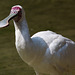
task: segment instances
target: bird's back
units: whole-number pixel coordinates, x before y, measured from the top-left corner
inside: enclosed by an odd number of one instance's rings
[[[46,61],[44,60],[48,61],[46,63],[48,62],[49,63],[52,65],[54,65],[59,71],[63,71],[61,70],[62,68],[64,72],[64,70],[67,71],[67,70],[70,71],[68,70],[72,71],[69,69],[75,69],[75,42],[74,42],[71,40],[62,36],[62,35],[57,34],[51,31],[41,31],[43,32],[39,32],[35,34],[32,36],[32,40],[38,42],[37,46],[39,47],[40,45],[41,49],[40,49],[42,53],[44,49],[44,53],[43,56],[44,54],[44,59],[42,60]]]

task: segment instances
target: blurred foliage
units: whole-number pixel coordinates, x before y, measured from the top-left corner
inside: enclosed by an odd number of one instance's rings
[[[15,5],[22,5],[25,10],[26,14],[26,16],[30,32],[31,36],[32,35],[37,32],[44,30],[50,30],[63,35],[64,36],[65,36],[75,41],[75,1],[73,0],[1,0],[0,3],[0,20],[1,20],[6,17],[9,13],[12,6]],[[0,29],[0,40],[1,38],[0,43],[0,75],[35,75],[34,70],[32,68],[22,61],[17,52],[15,47],[14,40],[15,42],[14,26],[11,20],[10,25],[10,26],[6,28]]]

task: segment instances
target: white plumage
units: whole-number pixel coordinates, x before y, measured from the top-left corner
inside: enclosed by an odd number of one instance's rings
[[[74,42],[71,40],[62,36],[62,35],[57,34],[51,31],[42,31],[35,34],[31,37],[30,36],[29,31],[26,20],[24,16],[25,16],[23,8],[21,6],[17,5],[18,6],[13,6],[15,7],[13,8],[18,7],[22,10],[22,16],[21,18],[17,23],[15,19],[14,20],[15,32],[16,42],[15,42],[17,50],[19,54],[23,61],[24,61],[34,68],[34,69],[36,73],[36,75],[50,74],[51,75],[61,75],[69,73],[68,74],[69,75],[70,72],[72,75],[72,73],[75,74],[75,42]]]

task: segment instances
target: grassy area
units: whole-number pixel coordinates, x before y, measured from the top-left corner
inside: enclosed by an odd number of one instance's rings
[[[23,6],[26,12],[26,16],[30,31],[31,36],[32,35],[37,32],[44,30],[50,30],[63,35],[64,36],[65,36],[75,41],[75,1],[73,0],[21,0],[23,1],[17,0],[1,0],[0,3],[0,20],[7,16],[9,13],[12,6],[18,4]],[[32,68],[22,61],[17,52],[15,46],[15,40],[14,27],[12,22],[10,22],[10,26],[6,28],[0,29],[0,75],[35,75],[33,68]]]

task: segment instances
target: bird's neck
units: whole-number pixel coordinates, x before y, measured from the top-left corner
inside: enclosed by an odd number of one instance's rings
[[[28,62],[32,60],[31,56],[32,57],[34,57],[32,53],[34,51],[31,51],[32,45],[32,41],[30,37],[28,26],[25,18],[24,20],[23,20],[20,22],[16,22],[14,21],[15,30],[16,42],[15,42],[17,50],[22,59],[26,62],[27,61]]]
[[[14,20],[15,29],[16,35],[17,35],[21,34],[19,35],[21,36],[26,40],[24,41],[29,41],[30,40],[30,36],[28,26],[25,18],[21,21],[19,22],[15,22]],[[18,34],[18,33],[19,33],[20,34]]]

